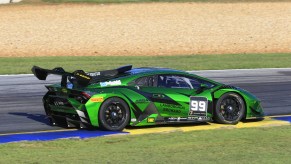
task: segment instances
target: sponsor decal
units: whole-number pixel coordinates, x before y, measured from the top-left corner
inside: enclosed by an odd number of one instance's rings
[[[165,118],[165,121],[177,122],[186,121],[191,121],[189,122],[198,121],[202,121],[209,120],[209,118],[205,116],[203,117],[173,117]]]
[[[66,104],[64,102],[60,101],[55,101],[53,102],[55,106],[64,106]]]
[[[68,101],[66,99],[58,98],[54,98],[53,100],[53,104],[56,106],[64,106],[68,105]]]
[[[83,74],[77,73],[76,74],[76,75],[86,79],[90,80],[90,77]]]
[[[161,106],[163,111],[165,112],[174,113],[181,113],[181,108],[183,111],[184,107],[182,105],[168,104],[160,104],[160,106]]]
[[[112,86],[121,85],[121,81],[120,80],[116,80],[114,81],[100,82],[100,86],[103,87],[108,86]]]
[[[169,108],[179,109],[183,109],[185,108],[181,105],[169,104],[163,104],[165,103],[159,105],[162,107]]]
[[[208,120],[208,117],[204,116],[202,117],[188,117],[188,120],[192,120],[199,121]]]
[[[150,123],[154,123],[155,122],[155,118],[149,117],[148,119],[147,117],[147,122]]]
[[[92,73],[86,73],[90,76],[100,76],[102,74],[99,72],[96,72]]]
[[[132,118],[131,121],[132,122],[136,122],[137,121],[136,118]]]
[[[91,98],[90,100],[93,102],[103,102],[104,100],[104,98],[102,97],[99,97],[95,98]]]
[[[166,118],[166,121],[178,121],[176,122],[183,121],[187,121],[187,118],[183,117],[169,117],[171,118]]]
[[[176,113],[181,113],[181,110],[173,109],[167,108],[163,108],[164,113],[165,112]]]

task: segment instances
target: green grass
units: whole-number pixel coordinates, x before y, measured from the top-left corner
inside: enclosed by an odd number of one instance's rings
[[[31,73],[30,69],[34,65],[40,66],[46,68],[62,67],[68,71],[73,71],[78,69],[82,69],[86,71],[95,71],[99,70],[110,69],[128,64],[133,64],[134,67],[146,67],[150,66],[171,68],[183,70],[195,70],[228,69],[262,68],[282,68],[291,67],[291,53],[284,54],[239,54],[217,55],[199,55],[177,56],[120,56],[108,57],[110,56],[82,57],[30,57],[0,58],[0,74],[23,74]]]
[[[25,142],[0,145],[0,150],[1,154],[0,163],[113,163],[205,163],[271,163],[291,163],[291,159],[290,155],[291,149],[291,126],[283,126],[279,127],[257,128],[235,129],[225,129],[204,131],[180,132],[176,132],[164,134],[153,134],[129,136],[115,136],[81,140],[77,139],[52,141],[46,142]]]

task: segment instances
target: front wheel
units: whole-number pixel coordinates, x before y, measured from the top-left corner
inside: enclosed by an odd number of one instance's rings
[[[226,93],[219,98],[216,104],[216,107],[214,113],[214,120],[219,123],[226,124],[237,124],[243,117],[246,110],[246,109],[244,101],[241,96],[235,93],[231,92],[227,93]]]
[[[129,123],[130,115],[129,109],[127,103],[123,100],[119,98],[115,97],[114,98],[110,98],[105,101],[101,106],[99,112],[99,123],[101,128],[106,130],[115,131],[119,131],[123,130],[128,123]]]

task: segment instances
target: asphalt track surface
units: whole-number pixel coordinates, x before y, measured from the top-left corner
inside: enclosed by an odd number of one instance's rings
[[[55,127],[49,126],[45,116],[41,100],[46,91],[45,85],[61,81],[59,76],[49,76],[47,81],[39,81],[32,75],[2,75],[0,78],[0,134],[22,132],[28,132],[63,129],[60,127]],[[259,69],[237,70],[226,70],[204,71],[191,71],[191,72],[223,83],[237,86],[245,89],[256,95],[262,102],[266,115],[272,116],[275,115],[286,115],[291,114],[291,68],[280,69]]]

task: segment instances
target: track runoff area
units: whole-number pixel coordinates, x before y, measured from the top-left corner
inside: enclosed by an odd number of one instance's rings
[[[182,132],[202,130],[221,129],[228,128],[240,128],[261,127],[276,126],[291,125],[291,107],[289,110],[290,104],[286,104],[280,108],[289,109],[284,112],[277,107],[272,106],[272,102],[268,101],[268,96],[273,96],[269,93],[259,90],[252,90],[251,88],[255,83],[259,86],[268,84],[268,88],[276,88],[277,83],[287,82],[291,82],[291,68],[287,69],[274,69],[230,70],[196,71],[189,71],[191,72],[221,82],[228,84],[232,84],[243,88],[247,88],[261,99],[267,116],[262,120],[252,119],[241,122],[236,125],[227,125],[212,123],[170,125],[145,127],[130,127],[121,132],[117,132],[85,129],[66,129],[48,130],[24,132],[10,133],[0,133],[0,144],[23,141],[44,141],[69,138],[78,138],[80,139],[114,135],[135,135],[153,133],[158,133],[178,131]],[[283,86],[276,89],[277,94],[281,94],[280,92]],[[51,82],[56,82],[54,78]],[[22,76],[20,75],[11,75],[14,76]],[[5,76],[6,78],[11,76]],[[33,77],[31,80],[35,80]],[[246,87],[250,85],[250,88]],[[259,95],[261,91],[262,95]],[[265,98],[264,95],[268,95]]]
[[[259,127],[276,126],[291,125],[291,115],[286,115],[284,116],[279,116],[265,117],[264,120],[249,120],[245,122],[241,122],[236,125],[226,125],[213,123],[195,124],[187,124],[167,126],[140,127],[134,127],[127,129],[121,132],[105,131],[97,130],[75,129],[53,130],[42,131],[30,132],[26,132],[6,134],[0,134],[0,144],[23,141],[44,141],[60,139],[66,139],[77,138],[81,139],[97,137],[115,135],[122,135],[127,134],[133,135],[155,133],[172,132],[176,131],[185,132],[189,131],[206,130],[232,128],[242,128]]]

